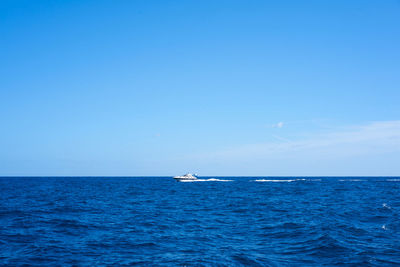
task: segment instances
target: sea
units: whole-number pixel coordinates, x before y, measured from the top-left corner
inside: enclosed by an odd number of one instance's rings
[[[0,266],[237,266],[400,266],[400,177],[202,177],[200,182],[177,182],[170,177],[0,177]]]

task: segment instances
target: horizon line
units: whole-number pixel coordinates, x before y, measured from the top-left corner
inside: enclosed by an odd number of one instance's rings
[[[122,176],[114,175],[86,175],[82,176],[76,175],[4,175],[6,176],[0,175],[0,178],[95,178],[102,177],[107,178],[105,177],[112,178],[143,178],[166,177],[175,177],[172,175],[164,175],[160,176],[154,175],[142,175],[144,176],[136,175],[131,176],[129,175],[120,175]],[[400,175],[247,175],[249,176],[243,175],[236,176],[230,175],[203,175],[197,177],[234,177],[238,178],[255,177],[279,177],[283,178],[294,177],[322,177],[326,178],[333,177],[331,178],[340,177],[365,177],[369,178],[388,177],[400,177]]]

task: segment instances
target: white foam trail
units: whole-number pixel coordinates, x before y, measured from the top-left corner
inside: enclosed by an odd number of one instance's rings
[[[217,179],[215,178],[209,178],[211,179],[206,179],[203,181],[214,181],[225,182],[229,182],[234,180]]]
[[[253,180],[251,181],[258,182],[286,182],[303,181],[314,181],[312,180],[302,178],[298,178],[300,179],[261,179]],[[322,179],[316,179],[318,180],[314,180],[316,181],[320,181]]]
[[[384,203],[382,205],[383,208],[391,209],[391,208],[388,204]]]
[[[357,182],[364,181],[366,180],[356,179],[341,179],[338,181],[345,182]]]
[[[179,182],[230,182],[234,180],[227,180],[219,179],[211,178],[209,179],[204,179],[188,180],[182,180]]]
[[[386,181],[396,182],[400,182],[400,179],[386,179]]]

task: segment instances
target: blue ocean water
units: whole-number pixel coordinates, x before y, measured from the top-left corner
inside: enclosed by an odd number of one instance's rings
[[[176,182],[170,177],[50,177],[34,178],[2,177],[0,181],[0,265],[17,266],[23,265],[34,266],[74,265],[79,266],[135,265],[154,266],[319,266],[323,265],[378,266],[400,265],[400,178],[333,177],[289,178],[226,177],[221,179],[231,179],[231,182],[212,181],[185,183]]]

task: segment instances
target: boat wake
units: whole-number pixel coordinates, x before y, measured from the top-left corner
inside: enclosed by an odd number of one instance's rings
[[[270,180],[272,179],[259,179],[255,180],[252,181],[256,182],[289,182],[302,181],[306,181],[306,179],[276,179]]]

